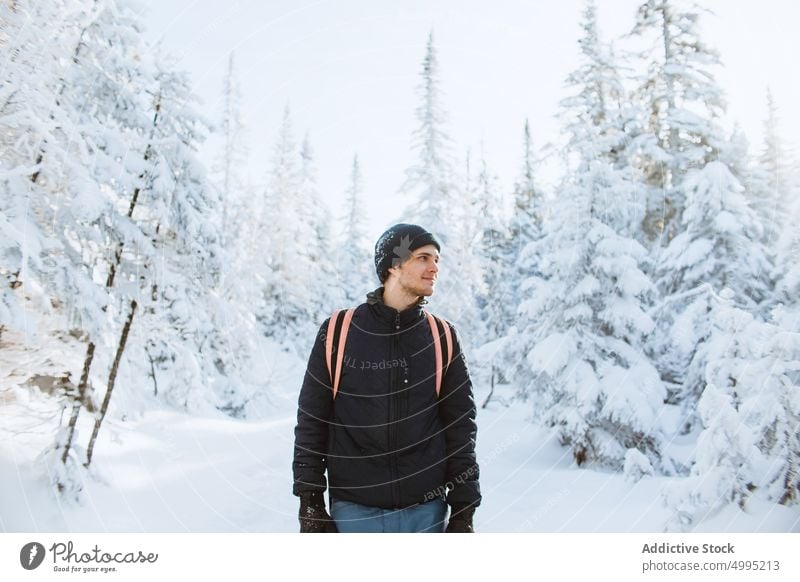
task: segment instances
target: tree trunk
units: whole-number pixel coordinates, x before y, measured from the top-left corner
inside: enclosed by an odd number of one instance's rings
[[[489,403],[493,395],[495,384],[495,367],[493,363],[492,367],[491,378],[490,383],[491,381],[491,387],[490,391],[482,405],[482,408],[485,409]]]
[[[145,351],[148,357],[150,364],[151,370],[151,374],[153,379],[154,387],[154,397],[158,397],[158,388],[157,383],[156,372],[154,366],[154,361],[150,353],[145,346]]]
[[[78,387],[78,397],[73,403],[73,407],[67,428],[68,432],[61,459],[64,465],[67,460],[74,436],[75,428],[82,403],[86,400],[89,377],[89,373],[95,352],[95,344],[90,341],[88,345],[81,377]]]
[[[108,382],[107,390],[99,413],[95,420],[94,428],[89,443],[87,450],[87,459],[85,465],[88,468],[92,460],[93,450],[99,430],[108,408],[115,384],[119,366],[125,347],[137,306],[136,300],[132,300],[130,306],[130,310],[126,321],[123,328],[120,340],[111,369]]]

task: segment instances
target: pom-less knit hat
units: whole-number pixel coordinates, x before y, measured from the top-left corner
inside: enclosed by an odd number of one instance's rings
[[[425,245],[432,244],[441,252],[441,245],[434,235],[418,225],[400,223],[393,226],[383,233],[376,243],[375,248],[375,264],[377,275],[382,283],[386,280],[389,268],[401,265],[406,260],[410,257],[411,252]]]

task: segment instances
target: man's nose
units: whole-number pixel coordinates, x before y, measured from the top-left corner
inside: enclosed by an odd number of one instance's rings
[[[431,261],[431,267],[428,269],[434,273],[437,273],[439,269],[438,264],[437,262],[433,261]]]

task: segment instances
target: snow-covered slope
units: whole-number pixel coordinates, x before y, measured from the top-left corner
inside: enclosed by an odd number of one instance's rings
[[[239,421],[220,416],[192,416],[166,408],[149,411],[134,420],[109,419],[97,448],[91,472],[83,475],[83,491],[79,501],[59,501],[48,485],[46,464],[40,453],[52,440],[52,427],[40,424],[34,411],[45,417],[51,404],[45,396],[31,396],[28,401],[0,405],[0,527],[5,532],[295,532],[297,501],[291,494],[291,466],[294,420],[294,398],[301,379],[287,368],[277,383],[282,388],[260,421]],[[476,528],[482,532],[661,532],[668,517],[659,493],[669,477],[646,477],[632,484],[621,474],[576,468],[568,449],[560,446],[547,432],[526,420],[526,406],[507,407],[493,404],[479,411],[478,449],[484,501],[476,516]],[[700,523],[696,531],[731,532],[800,532],[800,509],[753,501],[744,512],[733,505]],[[481,403],[485,397],[479,390],[475,398]],[[17,414],[24,407],[26,416]]]

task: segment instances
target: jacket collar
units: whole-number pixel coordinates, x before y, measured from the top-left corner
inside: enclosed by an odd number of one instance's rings
[[[400,327],[404,328],[409,326],[418,321],[423,315],[423,306],[427,301],[422,297],[418,303],[402,311],[396,309],[385,304],[383,298],[384,287],[380,287],[367,294],[367,303],[371,312],[379,319],[388,323],[394,326],[399,314]]]

